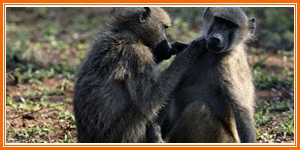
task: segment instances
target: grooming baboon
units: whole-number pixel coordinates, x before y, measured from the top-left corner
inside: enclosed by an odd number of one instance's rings
[[[218,142],[216,143],[227,142],[255,142],[255,129],[253,124],[254,106],[254,87],[249,66],[247,60],[244,42],[251,37],[255,29],[255,19],[247,17],[240,8],[219,7],[217,8],[207,8],[204,13],[204,23],[203,36],[206,40],[206,47],[207,49],[185,74],[171,95],[167,105],[164,109],[162,115],[163,122],[161,127],[162,129],[163,138],[169,142],[187,143],[192,142],[203,143]]]
[[[151,121],[157,116],[157,111],[161,108],[167,97],[177,84],[190,65],[195,62],[197,58],[201,53],[199,46],[205,47],[205,40],[194,41],[188,50],[181,53],[173,63],[164,72],[160,73],[157,63],[164,59],[169,58],[171,54],[175,53],[184,47],[184,44],[176,43],[172,44],[172,49],[167,40],[165,34],[165,30],[170,24],[170,20],[167,14],[160,8],[117,8],[112,11],[113,20],[105,31],[100,34],[80,68],[77,77],[74,93],[74,109],[78,134],[78,142],[102,142],[106,143],[117,142],[159,142],[159,126]]]

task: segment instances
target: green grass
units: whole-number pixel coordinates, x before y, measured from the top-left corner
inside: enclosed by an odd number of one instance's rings
[[[293,81],[294,72],[293,70],[285,69],[284,69],[281,71],[283,76],[282,77],[278,77],[276,74],[272,73],[264,73],[261,68],[261,67],[265,65],[263,63],[265,62],[266,58],[267,57],[264,56],[260,57],[257,63],[251,64],[250,65],[252,69],[252,74],[255,81],[255,85],[257,89],[269,89],[278,85],[284,85],[290,88],[290,87],[293,88],[294,86],[294,79]]]

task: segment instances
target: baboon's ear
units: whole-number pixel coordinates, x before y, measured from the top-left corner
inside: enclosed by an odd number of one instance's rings
[[[204,10],[203,17],[205,20],[210,20],[213,16],[210,10],[210,7],[208,7]]]
[[[118,16],[118,12],[120,11],[120,8],[116,7],[114,8],[110,11],[109,16],[115,18]]]
[[[145,22],[149,15],[150,15],[150,11],[151,12],[149,7],[143,7],[142,13],[141,13],[139,18],[140,22]]]
[[[255,32],[256,28],[256,19],[252,17],[248,19],[249,29],[251,34],[253,34]]]

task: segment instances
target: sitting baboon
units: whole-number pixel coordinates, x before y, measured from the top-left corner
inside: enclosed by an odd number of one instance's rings
[[[173,63],[165,70],[161,74],[157,62],[168,58],[177,51],[181,51],[182,44],[178,43],[172,44],[173,49],[168,42],[165,33],[165,29],[170,26],[170,19],[166,12],[159,8],[137,8],[115,8],[111,14],[113,19],[108,28],[101,33],[92,47],[82,65],[80,66],[75,85],[74,94],[74,109],[78,135],[78,142],[101,142],[105,143],[130,142],[160,142],[160,136],[159,126],[153,122],[153,120],[164,103],[167,97],[177,84],[190,65],[194,63],[199,55],[201,55],[201,45],[205,48],[205,40],[194,41],[188,50],[181,53]]]
[[[219,7],[217,8],[207,8],[204,12],[204,27],[202,36],[206,39],[206,50],[184,75],[176,88],[169,97],[168,105],[165,107],[160,115],[162,120],[161,127],[164,140],[169,142],[186,143],[197,142],[195,143],[226,142],[255,142],[255,129],[253,124],[254,106],[254,87],[249,66],[247,60],[244,42],[251,37],[255,29],[255,18],[248,18],[240,8]]]

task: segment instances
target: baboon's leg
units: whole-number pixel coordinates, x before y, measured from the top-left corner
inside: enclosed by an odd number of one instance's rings
[[[238,131],[241,143],[255,143],[255,133],[256,135],[255,128],[253,122],[253,116],[251,112],[247,109],[242,109],[242,107],[241,106],[239,110],[235,109],[235,110],[234,114],[237,126],[237,131]]]
[[[208,104],[201,103],[192,103],[188,106],[186,108],[174,126],[170,134],[170,138],[168,142],[173,143],[233,143],[238,142],[232,133],[232,132],[224,128],[224,123],[217,117]]]

